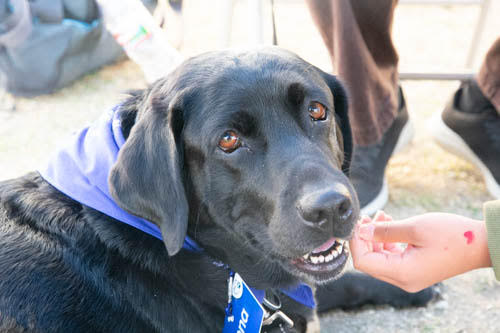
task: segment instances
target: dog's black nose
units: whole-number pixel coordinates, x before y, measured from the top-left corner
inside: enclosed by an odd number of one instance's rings
[[[323,190],[318,190],[307,194],[299,200],[298,207],[299,212],[306,222],[321,226],[329,222],[333,223],[338,222],[343,222],[348,221],[351,216],[353,211],[351,199],[349,195],[332,189],[327,189]]]

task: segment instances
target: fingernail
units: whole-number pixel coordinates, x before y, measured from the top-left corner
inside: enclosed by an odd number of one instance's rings
[[[364,239],[365,240],[371,240],[373,239],[374,231],[375,226],[372,224],[361,224],[363,225],[359,225],[358,233],[360,238]]]

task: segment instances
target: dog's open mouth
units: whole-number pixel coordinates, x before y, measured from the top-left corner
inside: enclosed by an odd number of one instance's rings
[[[292,260],[292,263],[301,271],[309,275],[311,275],[319,282],[328,280],[334,277],[341,272],[345,265],[349,256],[348,251],[348,241],[332,238],[315,249],[299,258]]]

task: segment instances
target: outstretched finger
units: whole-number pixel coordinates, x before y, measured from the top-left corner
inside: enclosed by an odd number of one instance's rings
[[[373,219],[373,221],[380,222],[389,221],[393,221],[392,216],[389,215],[383,211],[379,210],[380,211],[377,211]]]
[[[407,243],[415,245],[418,245],[419,241],[418,236],[415,231],[415,226],[413,222],[405,220],[403,221],[383,222],[379,222],[360,225],[358,229],[359,236],[363,239],[369,241],[385,243]]]
[[[382,249],[393,253],[402,253],[404,250],[400,245],[399,243],[380,243],[378,244],[382,244]],[[378,211],[375,216],[374,219],[375,222],[388,222],[393,221],[393,218],[385,212],[383,211]]]
[[[373,221],[376,222],[390,221],[393,219],[383,211],[379,210],[374,216]],[[385,245],[383,242],[373,241],[372,245],[373,247],[373,251],[376,252],[380,252],[384,250],[385,249]]]

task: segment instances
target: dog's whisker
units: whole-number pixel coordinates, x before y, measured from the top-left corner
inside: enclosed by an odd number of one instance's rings
[[[205,199],[204,197],[202,201],[201,199],[200,205],[199,205],[197,214],[196,219],[194,222],[195,226],[194,231],[194,235],[193,235],[196,240],[198,228],[201,212],[202,209],[205,203]]]

